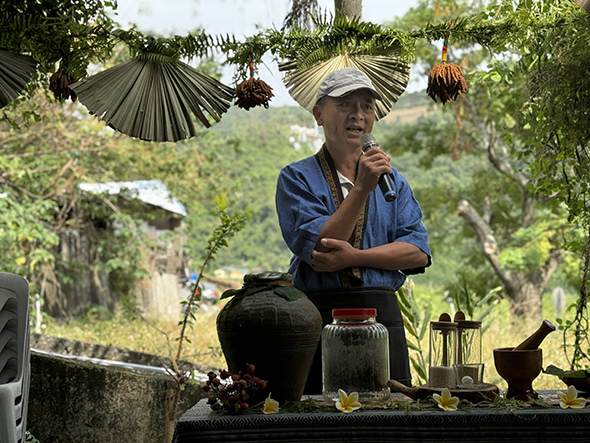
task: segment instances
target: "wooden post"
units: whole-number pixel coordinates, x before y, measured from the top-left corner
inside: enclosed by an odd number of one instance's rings
[[[355,17],[362,18],[362,0],[335,0],[335,9],[340,11],[350,20]]]

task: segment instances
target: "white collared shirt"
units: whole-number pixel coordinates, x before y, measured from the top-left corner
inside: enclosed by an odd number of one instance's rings
[[[343,197],[343,198],[347,198],[346,197],[354,185],[354,183],[346,177],[339,171],[337,171],[337,173],[341,186]]]

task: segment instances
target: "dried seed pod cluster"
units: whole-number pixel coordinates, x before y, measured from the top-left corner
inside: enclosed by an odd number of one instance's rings
[[[438,97],[443,104],[450,100],[455,100],[460,93],[466,93],[468,89],[461,68],[457,65],[452,63],[440,62],[431,69],[428,80],[427,93],[436,103]]]
[[[213,372],[208,372],[208,379],[203,387],[208,396],[208,403],[213,411],[224,411],[230,414],[237,414],[243,412],[252,406],[250,403],[253,399],[255,391],[267,389],[267,382],[254,375],[255,366],[247,363],[245,371],[241,371],[237,374],[233,374],[226,370],[221,370],[219,376]]]
[[[238,85],[236,96],[237,96],[236,105],[241,108],[248,110],[253,107],[262,105],[267,109],[269,105],[268,103],[274,95],[270,86],[260,79],[255,79],[252,77]]]
[[[50,78],[49,88],[55,95],[56,99],[60,100],[64,100],[70,98],[74,103],[77,99],[77,96],[75,92],[70,89],[69,86],[73,82],[70,76],[61,71],[56,71]]]

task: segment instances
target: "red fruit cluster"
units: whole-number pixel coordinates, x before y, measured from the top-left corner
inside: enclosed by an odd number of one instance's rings
[[[249,401],[254,391],[260,389],[266,389],[267,382],[255,376],[255,366],[247,363],[245,371],[241,371],[237,374],[233,374],[226,370],[220,370],[219,376],[213,372],[208,372],[208,379],[203,387],[204,391],[209,394],[208,403],[213,411],[224,411],[231,414],[235,414],[247,410],[250,406]]]

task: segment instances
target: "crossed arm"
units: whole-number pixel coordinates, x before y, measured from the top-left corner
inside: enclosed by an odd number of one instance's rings
[[[375,268],[387,270],[401,270],[428,266],[428,255],[414,245],[401,241],[394,242],[367,249],[356,249],[347,241],[354,229],[362,209],[371,191],[376,188],[380,176],[384,170],[384,160],[376,155],[371,155],[370,150],[368,155],[361,156],[355,184],[336,212],[330,216],[323,226],[311,258],[311,264],[314,270],[321,272],[331,272],[357,266]],[[388,157],[386,163],[385,168],[389,168]]]

